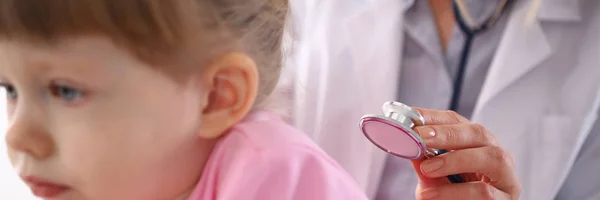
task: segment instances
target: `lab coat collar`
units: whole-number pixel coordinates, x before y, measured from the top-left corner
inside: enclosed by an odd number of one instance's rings
[[[580,0],[538,0],[542,3],[539,6],[537,17],[540,20],[569,21],[577,21],[581,19]],[[414,5],[415,0],[401,0],[404,1],[405,8],[408,8]],[[379,0],[355,0],[356,2],[367,3],[365,4],[372,3]],[[526,0],[513,0],[519,2],[525,2],[529,6],[537,0],[524,1]]]
[[[536,5],[537,0],[521,1],[515,5],[508,22],[485,82],[472,117],[473,121],[480,121],[486,114],[486,104],[520,79],[538,67],[543,67],[546,60],[555,53],[547,36],[547,31],[561,31],[565,29],[544,29],[542,24],[557,22],[567,25],[581,20],[580,6],[581,0],[542,0]],[[531,199],[552,199],[560,188],[560,184],[567,175],[568,167],[564,162],[562,165],[546,166],[544,174],[552,174],[559,177],[560,181],[554,181],[536,185],[530,185],[529,191],[533,191]],[[578,143],[564,141],[560,149],[553,146],[540,146],[540,151],[547,155],[554,155],[553,160],[570,160],[570,155],[565,149],[575,148]],[[556,117],[552,120],[559,120],[566,125],[575,119]],[[551,129],[559,129],[567,126],[550,126],[555,122],[544,122]],[[533,160],[532,170],[540,169],[540,162]],[[584,138],[585,134],[580,134],[575,138]],[[534,175],[536,179],[542,178],[538,174]],[[536,191],[548,191],[543,194]],[[550,131],[539,130],[544,133]],[[532,10],[536,12],[531,16]],[[558,137],[555,135],[547,137]],[[566,132],[570,130],[561,130]]]
[[[474,112],[473,119],[477,119],[477,115],[487,102],[513,83],[539,65],[550,56],[553,52],[552,48],[547,40],[545,31],[542,27],[541,22],[576,22],[581,20],[581,12],[580,4],[582,0],[514,0],[515,5],[511,10],[511,15],[496,53],[495,59],[493,60]],[[387,4],[387,0],[355,0],[345,4],[351,13],[350,17],[354,20],[365,16],[361,14],[374,9],[380,9],[378,3]],[[393,2],[398,2],[400,8],[389,8],[402,12],[409,8],[413,5],[415,0],[401,0]],[[355,30],[361,30],[362,23],[350,23],[349,25]]]
[[[540,23],[544,21],[549,22],[576,22],[581,20],[580,5],[580,0],[527,0],[529,1],[518,0],[514,6],[506,28],[489,71],[473,115],[475,120],[478,114],[481,110],[490,100],[524,75],[534,69],[553,54],[553,50],[546,36],[545,31]]]
[[[541,3],[538,8],[537,17],[540,20],[545,20],[568,21],[577,21],[581,19],[580,0],[539,0]],[[409,8],[413,6],[416,0],[402,0],[405,8]],[[536,0],[528,0],[530,1],[522,0],[513,0],[519,2],[523,2],[530,7],[533,2],[534,5]],[[354,1],[367,4],[375,2],[379,0],[356,0]],[[367,7],[364,4],[360,6]]]
[[[549,21],[577,21],[581,20],[581,11],[580,4],[581,0],[542,0],[537,18],[540,20]]]

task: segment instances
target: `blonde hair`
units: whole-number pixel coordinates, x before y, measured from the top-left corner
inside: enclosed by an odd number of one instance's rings
[[[202,70],[199,66],[206,64],[220,54],[235,51],[244,52],[253,58],[258,66],[259,76],[259,95],[256,101],[258,105],[271,93],[279,79],[283,57],[281,48],[285,20],[288,10],[288,0],[0,0],[0,39],[49,44],[74,36],[87,35],[99,35],[106,36],[154,67],[169,73],[181,80],[183,74],[188,74],[194,70]],[[180,64],[194,59],[194,64],[187,66]],[[176,66],[167,68],[163,66]]]

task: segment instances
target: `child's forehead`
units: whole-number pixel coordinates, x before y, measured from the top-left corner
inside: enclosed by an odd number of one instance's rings
[[[121,52],[122,50],[115,45],[109,38],[101,36],[89,35],[87,36],[67,37],[51,42],[37,41],[27,40],[29,41],[21,40],[0,40],[0,48],[4,51],[8,52],[13,51],[29,51],[44,52],[58,54],[82,54],[98,52],[106,50]]]
[[[95,61],[90,59],[98,58],[98,60],[105,60],[109,58],[127,58],[131,57],[127,51],[119,47],[108,38],[100,36],[83,36],[81,37],[77,37],[69,38],[54,42],[50,44],[46,43],[26,42],[18,41],[0,40],[0,51],[7,56],[35,57],[40,58],[57,59],[64,58],[68,60],[74,60],[85,59],[91,62]]]
[[[50,44],[45,44],[4,40],[0,40],[0,69],[9,70],[17,68],[21,70],[36,70],[41,72],[59,69],[60,70],[80,71],[80,72],[93,70],[98,71],[104,69],[112,68],[119,69],[111,66],[138,63],[134,57],[125,50],[118,47],[106,37],[92,36],[86,36],[84,37],[70,38]]]

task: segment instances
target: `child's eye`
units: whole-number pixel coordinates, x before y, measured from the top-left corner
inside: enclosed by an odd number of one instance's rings
[[[8,99],[11,100],[16,100],[18,96],[17,93],[17,91],[15,87],[9,84],[0,84],[0,88],[1,86],[5,91]]]
[[[61,85],[52,85],[50,88],[51,94],[55,97],[59,98],[67,102],[73,102],[79,100],[84,97],[84,92],[78,89],[69,86]]]

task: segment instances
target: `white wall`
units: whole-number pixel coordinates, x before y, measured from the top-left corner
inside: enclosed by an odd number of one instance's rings
[[[6,100],[4,92],[0,92],[0,200],[32,200],[36,199],[31,194],[28,188],[19,179],[12,169],[11,165],[10,165],[6,151],[6,145],[4,140],[7,127],[6,110]]]

